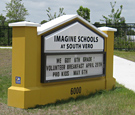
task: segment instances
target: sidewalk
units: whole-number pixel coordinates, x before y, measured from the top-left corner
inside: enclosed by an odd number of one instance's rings
[[[118,56],[114,56],[113,72],[113,75],[117,82],[123,85],[127,88],[132,90],[135,91],[135,62],[130,61],[119,57]]]
[[[12,47],[0,47],[0,49],[12,49]]]

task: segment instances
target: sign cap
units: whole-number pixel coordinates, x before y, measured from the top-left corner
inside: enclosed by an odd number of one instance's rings
[[[9,23],[9,26],[12,27],[23,26],[36,27],[40,26],[40,24],[32,22],[24,21],[20,21],[22,22]]]
[[[98,29],[102,31],[112,31],[116,32],[118,30],[116,28],[106,27],[99,27]]]

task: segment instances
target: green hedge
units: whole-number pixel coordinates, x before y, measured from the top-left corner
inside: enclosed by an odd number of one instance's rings
[[[119,37],[115,37],[114,40],[114,49],[124,50],[128,51],[131,50],[135,50],[135,42],[131,41],[132,40],[125,38],[127,37],[123,38]]]
[[[12,44],[12,28],[11,28],[7,26],[8,27],[0,27],[0,45],[3,46],[9,46],[7,45],[11,46]]]

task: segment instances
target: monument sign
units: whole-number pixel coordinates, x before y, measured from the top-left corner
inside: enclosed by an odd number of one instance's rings
[[[114,32],[116,29],[105,27],[97,28],[85,20],[81,17],[77,15],[65,15],[60,17],[41,25],[36,23],[28,22],[21,22],[11,23],[8,25],[13,27],[12,50],[12,86],[8,88],[8,105],[10,106],[27,109],[27,108],[34,107],[37,105],[43,105],[51,103],[54,103],[58,100],[68,99],[72,97],[72,98],[76,98],[77,96],[90,94],[100,90],[108,90],[112,89],[115,85],[115,80],[113,77],[113,54]]]

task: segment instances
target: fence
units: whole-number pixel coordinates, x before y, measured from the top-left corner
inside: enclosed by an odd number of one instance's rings
[[[97,27],[107,26],[108,27],[112,27],[117,29],[117,32],[115,32],[114,45],[114,49],[125,50],[135,50],[135,23],[130,23],[114,24],[103,24],[95,23],[94,25]],[[7,26],[0,26],[0,46],[11,46],[12,44],[12,28]]]
[[[114,49],[125,50],[135,50],[135,23],[129,23],[113,24],[103,24],[95,23],[94,25],[97,27],[107,26],[108,27],[112,27],[117,29],[117,32],[115,32],[114,43]]]
[[[12,28],[7,26],[0,26],[0,46],[11,46],[12,44]]]

